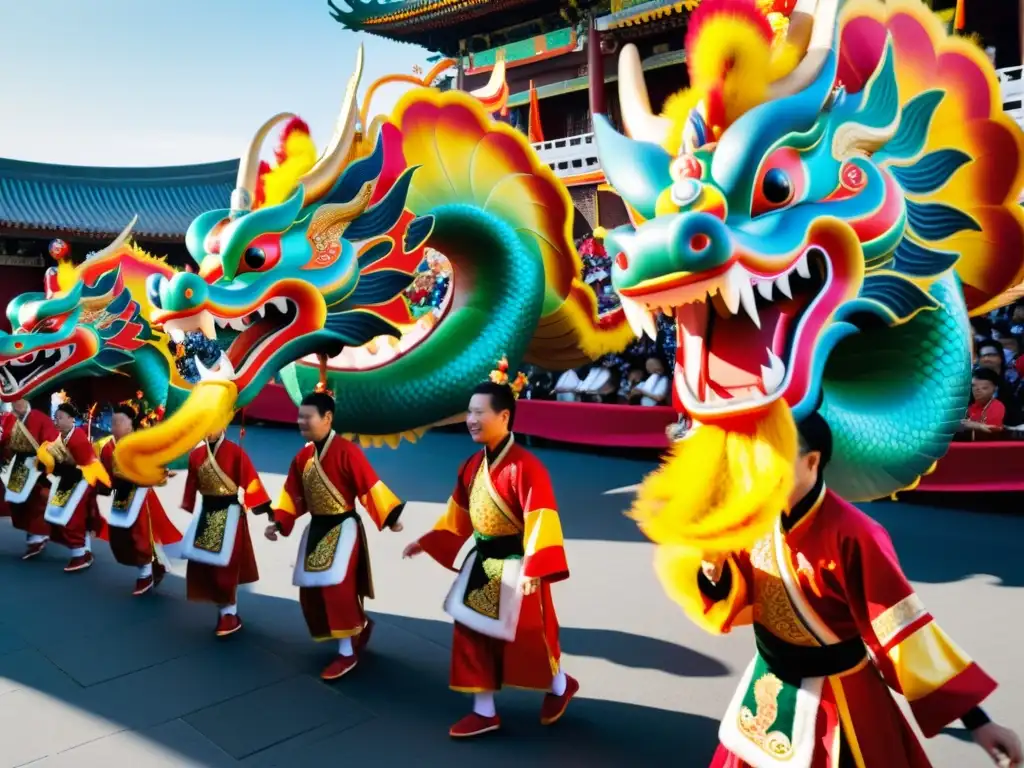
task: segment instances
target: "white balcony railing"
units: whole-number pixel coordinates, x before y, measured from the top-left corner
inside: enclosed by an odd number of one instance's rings
[[[597,151],[594,133],[587,133],[560,139],[532,144],[540,159],[548,165],[559,178],[566,178],[602,170]],[[1004,110],[1024,128],[1024,65],[996,70],[1000,82]]]
[[[1000,81],[1002,94],[1003,108],[1007,114],[1014,118],[1018,124],[1024,127],[1024,67],[1018,66],[996,70]]]
[[[587,133],[556,140],[534,143],[533,146],[541,160],[547,164],[560,179],[602,170],[598,157],[594,133]]]

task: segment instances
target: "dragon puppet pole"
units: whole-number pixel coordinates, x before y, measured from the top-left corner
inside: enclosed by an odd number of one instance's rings
[[[327,392],[327,369],[328,359],[326,355],[322,353],[317,354],[319,365],[319,380],[315,388],[315,392]]]

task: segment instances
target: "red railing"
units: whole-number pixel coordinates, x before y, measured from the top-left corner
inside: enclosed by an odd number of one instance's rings
[[[646,449],[661,449],[667,446],[665,427],[677,419],[672,408],[528,400],[519,400],[515,428],[517,433],[569,444]],[[996,442],[987,443],[954,443],[933,473],[922,478],[918,490],[942,492],[991,492],[1024,491],[1024,442]],[[246,418],[281,423],[295,423],[297,409],[282,387],[270,384],[246,410]]]

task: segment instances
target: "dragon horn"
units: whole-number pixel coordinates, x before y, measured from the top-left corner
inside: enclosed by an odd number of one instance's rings
[[[134,215],[132,219],[117,237],[105,247],[99,251],[93,252],[86,257],[86,260],[93,260],[102,258],[113,253],[128,241],[132,230],[138,219],[138,215]]]
[[[644,78],[639,51],[634,44],[628,44],[621,50],[618,69],[618,86],[620,107],[624,125],[629,136],[636,140],[662,145],[669,135],[672,124],[668,118],[653,115]]]
[[[331,142],[315,165],[299,180],[299,184],[305,188],[304,204],[308,206],[318,201],[330,192],[349,158],[350,151],[355,139],[358,111],[356,103],[358,87],[362,76],[364,53],[362,43],[358,50],[355,70],[349,82]]]
[[[278,113],[263,123],[254,135],[246,152],[240,160],[236,183],[236,187],[231,195],[230,205],[232,218],[251,211],[259,174],[260,154],[264,141],[271,130],[282,121],[297,117],[291,113]]]
[[[800,92],[810,85],[819,74],[832,48],[839,0],[798,0],[791,16],[787,39],[787,43],[796,47],[801,52],[801,60],[791,73],[772,84],[769,90],[769,99],[774,100]]]

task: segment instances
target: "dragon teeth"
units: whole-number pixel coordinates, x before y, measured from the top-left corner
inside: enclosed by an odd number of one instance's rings
[[[769,366],[762,365],[760,369],[765,394],[770,395],[777,391],[781,386],[784,380],[786,372],[785,365],[777,355],[770,349],[766,349],[767,354],[769,361]]]
[[[801,255],[796,264],[795,270],[800,277],[807,279],[811,278],[811,275],[806,252]]]
[[[787,273],[775,279],[774,283],[787,298],[792,298],[792,292],[789,281],[789,274]]]
[[[280,297],[271,299],[268,303],[272,305],[282,314],[287,314],[288,310],[288,300]]]
[[[657,326],[654,317],[649,310],[634,300],[620,294],[620,302],[627,320],[636,337],[641,339],[645,334],[655,341],[657,335]]]

